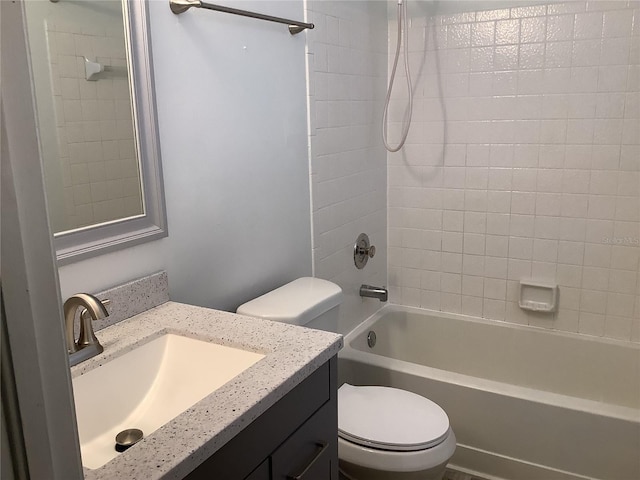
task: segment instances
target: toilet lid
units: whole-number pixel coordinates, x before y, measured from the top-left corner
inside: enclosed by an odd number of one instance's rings
[[[444,410],[435,403],[417,394],[395,388],[376,386],[354,386],[345,383],[338,389],[338,422],[339,436],[358,445],[384,450],[399,451],[414,451],[426,449],[442,443],[449,432],[449,420]]]

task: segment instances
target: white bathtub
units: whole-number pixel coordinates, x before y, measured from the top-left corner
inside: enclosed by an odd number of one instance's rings
[[[539,480],[592,478],[601,479],[640,480],[640,345],[583,336],[414,308],[386,306],[345,337],[345,347],[340,355],[340,380],[355,384],[374,384],[398,387],[421,394],[441,405],[448,414],[458,441],[458,448],[451,464],[462,469],[498,478]],[[377,342],[372,349],[366,344],[369,331],[375,331]]]

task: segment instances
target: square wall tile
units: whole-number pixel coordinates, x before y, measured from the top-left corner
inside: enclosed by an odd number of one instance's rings
[[[554,329],[625,340],[640,338],[640,328],[634,321],[639,312],[640,218],[640,79],[638,30],[633,19],[639,10],[613,2],[577,2],[554,3],[436,16],[443,98],[441,103],[434,50],[410,41],[413,66],[423,61],[427,74],[416,81],[414,119],[421,128],[413,130],[402,155],[388,155],[389,240],[420,252],[420,293],[413,290],[417,276],[404,276],[403,299],[438,309]],[[522,278],[538,278],[561,285],[561,307],[552,320],[525,313],[517,305],[517,284]],[[425,23],[418,23],[410,38],[422,40]],[[429,231],[424,237],[396,231]],[[342,122],[346,114],[336,113],[329,120]],[[443,159],[442,145],[445,132],[448,150]],[[401,126],[397,121],[389,126],[395,134]]]

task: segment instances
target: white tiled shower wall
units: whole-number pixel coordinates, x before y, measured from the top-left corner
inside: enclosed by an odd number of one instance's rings
[[[132,121],[131,103],[127,75],[124,29],[121,17],[118,21],[93,23],[51,20],[46,22],[47,39],[58,146],[58,159],[61,165],[64,190],[65,225],[51,225],[56,232],[142,213],[141,197]],[[85,79],[84,57],[107,66],[112,70],[100,74],[94,82]],[[47,188],[56,188],[51,179]]]
[[[639,124],[640,2],[570,2],[535,6],[443,14],[430,17],[423,12],[411,11],[410,43],[415,95],[413,121],[408,141],[402,152],[388,155],[389,275],[391,300],[396,303],[618,339],[640,342],[640,128]],[[518,281],[526,277],[560,285],[560,307],[556,315],[525,313],[517,304]],[[391,138],[397,137],[407,95],[400,72],[392,104]],[[389,16],[389,56],[395,52],[395,13]],[[439,59],[445,109],[440,106],[436,64]]]
[[[337,1],[309,0],[306,5],[308,21],[315,23],[316,29],[309,31],[307,56],[308,64],[313,242],[314,276],[334,281],[341,286],[344,294],[339,328],[344,334],[381,306],[378,300],[360,298],[358,291],[360,284],[386,285],[387,274],[386,189],[386,154],[380,139],[382,107],[385,91],[386,71],[386,30],[387,14],[385,1]],[[353,245],[360,232],[366,232],[378,251],[363,270],[356,269],[353,260]]]

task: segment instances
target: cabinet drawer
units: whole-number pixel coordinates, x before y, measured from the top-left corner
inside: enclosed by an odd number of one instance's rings
[[[328,402],[320,410],[294,433],[272,454],[272,480],[338,480],[337,473],[337,412],[335,402]]]

